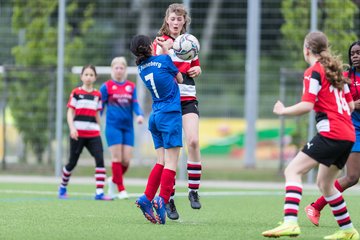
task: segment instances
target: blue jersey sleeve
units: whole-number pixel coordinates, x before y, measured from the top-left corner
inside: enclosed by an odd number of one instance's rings
[[[108,93],[106,83],[103,83],[100,88],[101,89],[99,89],[101,93],[102,107],[103,107],[100,113],[102,114],[100,115],[102,115],[105,109],[105,107],[107,103],[108,97]]]
[[[170,73],[174,75],[175,76],[177,75],[179,71],[178,69],[173,62],[169,55],[166,55],[166,62],[170,70]]]
[[[142,115],[142,116],[144,115],[139,103],[138,102],[136,88],[134,88],[132,100],[132,106],[134,111],[137,116]]]

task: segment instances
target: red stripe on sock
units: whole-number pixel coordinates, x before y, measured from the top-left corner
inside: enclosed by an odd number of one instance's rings
[[[302,188],[301,187],[293,186],[286,186],[286,192],[293,191],[301,193],[302,192]]]
[[[347,217],[341,220],[339,220],[337,221],[339,225],[340,225],[347,222],[351,222],[350,217]]]
[[[96,177],[96,180],[99,181],[105,181],[105,177]]]
[[[299,204],[300,200],[299,198],[286,197],[285,200],[285,201],[289,201]]]
[[[334,215],[345,214],[347,212],[347,208],[345,207],[343,208],[342,208],[338,210],[334,210],[332,211]]]
[[[106,169],[104,168],[100,169],[96,168],[95,171],[96,173],[101,174],[105,174],[106,173]]]
[[[333,200],[328,202],[331,206],[336,206],[342,203],[343,201],[343,197],[341,196]]]
[[[188,176],[192,178],[199,178],[200,179],[201,178],[201,174],[199,174],[189,173]]]
[[[286,214],[293,213],[297,215],[298,214],[298,210],[292,209],[284,209],[284,213]]]
[[[201,170],[201,166],[202,168],[201,164],[189,164],[188,162],[187,167],[192,169],[195,170],[196,169]]]

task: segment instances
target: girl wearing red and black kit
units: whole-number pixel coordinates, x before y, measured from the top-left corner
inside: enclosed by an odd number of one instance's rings
[[[101,93],[97,90],[93,88],[93,84],[96,80],[96,69],[91,64],[83,67],[80,78],[83,83],[82,87],[77,87],[72,91],[67,105],[68,109],[67,114],[67,120],[70,131],[70,155],[68,164],[63,168],[62,175],[62,181],[59,187],[58,197],[61,199],[67,199],[67,187],[72,171],[76,166],[83,148],[86,147],[94,158],[96,163],[95,174],[96,187],[95,200],[112,200],[112,199],[104,195],[104,184],[106,177],[106,170],[104,165],[103,148],[100,133],[100,117],[99,113],[102,109]]]
[[[342,63],[337,57],[332,55],[328,48],[328,41],[326,35],[321,32],[311,32],[305,38],[303,48],[304,59],[311,66],[304,72],[303,89],[303,95],[300,103],[286,107],[280,100],[275,103],[273,110],[274,114],[292,116],[301,115],[314,110],[316,114],[316,127],[318,132],[289,163],[284,172],[285,178],[285,198],[283,210],[284,216],[282,224],[275,228],[262,232],[263,237],[297,237],[301,232],[298,223],[298,212],[303,190],[302,177],[313,168],[318,167],[317,184],[332,212],[339,227],[338,231],[331,235],[324,237],[324,239],[359,239],[359,234],[353,225],[343,195],[334,185],[336,178],[346,162],[355,140],[355,134],[353,125],[351,121],[351,113],[354,109],[354,103],[348,86],[349,80],[342,75]]]
[[[181,59],[176,56],[172,48],[174,40],[180,35],[186,33],[188,25],[190,24],[191,19],[184,5],[183,4],[173,3],[167,8],[162,27],[159,30],[158,35],[153,44],[153,55],[167,54],[171,57],[172,61],[182,74],[184,80],[182,84],[179,84],[182,110],[182,120],[187,148],[187,153],[188,157],[187,162],[189,199],[191,207],[194,209],[201,209],[198,192],[200,184],[202,167],[201,162],[199,139],[199,114],[198,103],[196,95],[196,90],[194,78],[198,77],[202,73],[198,56],[191,60],[186,61]],[[167,215],[170,219],[175,220],[179,218],[174,201],[175,186],[170,200],[166,207]]]
[[[360,107],[360,41],[356,41],[350,45],[348,54],[350,67],[348,71],[344,72],[344,76],[349,78],[351,82],[349,85],[351,94],[355,104],[355,110],[351,113],[352,122],[355,128],[356,139],[349,156],[346,162],[346,168],[347,170],[344,175],[339,178],[335,180],[334,185],[340,192],[342,192],[358,183],[360,176]],[[305,207],[305,211],[308,218],[314,225],[319,226],[320,214],[322,210],[327,204],[326,199],[322,196],[312,203]]]

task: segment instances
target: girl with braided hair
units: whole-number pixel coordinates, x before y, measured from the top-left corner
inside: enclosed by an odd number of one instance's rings
[[[334,185],[337,189],[341,192],[357,184],[359,180],[360,176],[360,109],[360,41],[356,41],[351,44],[349,48],[348,54],[350,69],[344,72],[344,76],[349,78],[351,82],[349,86],[350,86],[350,92],[352,95],[355,105],[355,111],[352,112],[351,116],[353,125],[355,126],[356,139],[346,163],[346,168],[347,170],[345,175],[335,180]],[[314,202],[308,205],[305,209],[306,214],[309,219],[314,225],[319,226],[320,213],[323,208],[327,205],[326,199],[322,196]]]
[[[304,73],[302,101],[286,108],[283,103],[277,100],[272,111],[278,115],[286,115],[293,116],[305,114],[314,109],[316,116],[317,135],[313,137],[294,158],[285,169],[285,191],[284,216],[282,224],[275,228],[261,233],[265,237],[281,237],[286,236],[295,237],[300,234],[300,228],[298,224],[298,211],[302,195],[302,176],[314,168],[318,166],[317,184],[325,200],[329,204],[333,214],[340,228],[337,232],[323,239],[359,239],[359,235],[353,225],[341,192],[336,189],[333,184],[340,171],[344,166],[349,155],[355,139],[354,127],[351,121],[351,113],[354,109],[354,105],[348,84],[348,79],[342,73],[342,62],[329,51],[327,38],[325,34],[319,31],[310,33],[304,38],[303,53],[305,60],[310,66]]]

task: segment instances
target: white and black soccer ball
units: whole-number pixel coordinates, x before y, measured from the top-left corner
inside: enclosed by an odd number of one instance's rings
[[[173,44],[173,50],[177,57],[183,60],[190,60],[194,58],[198,55],[200,50],[200,46],[199,42],[197,38],[191,34],[182,34],[176,38]]]

